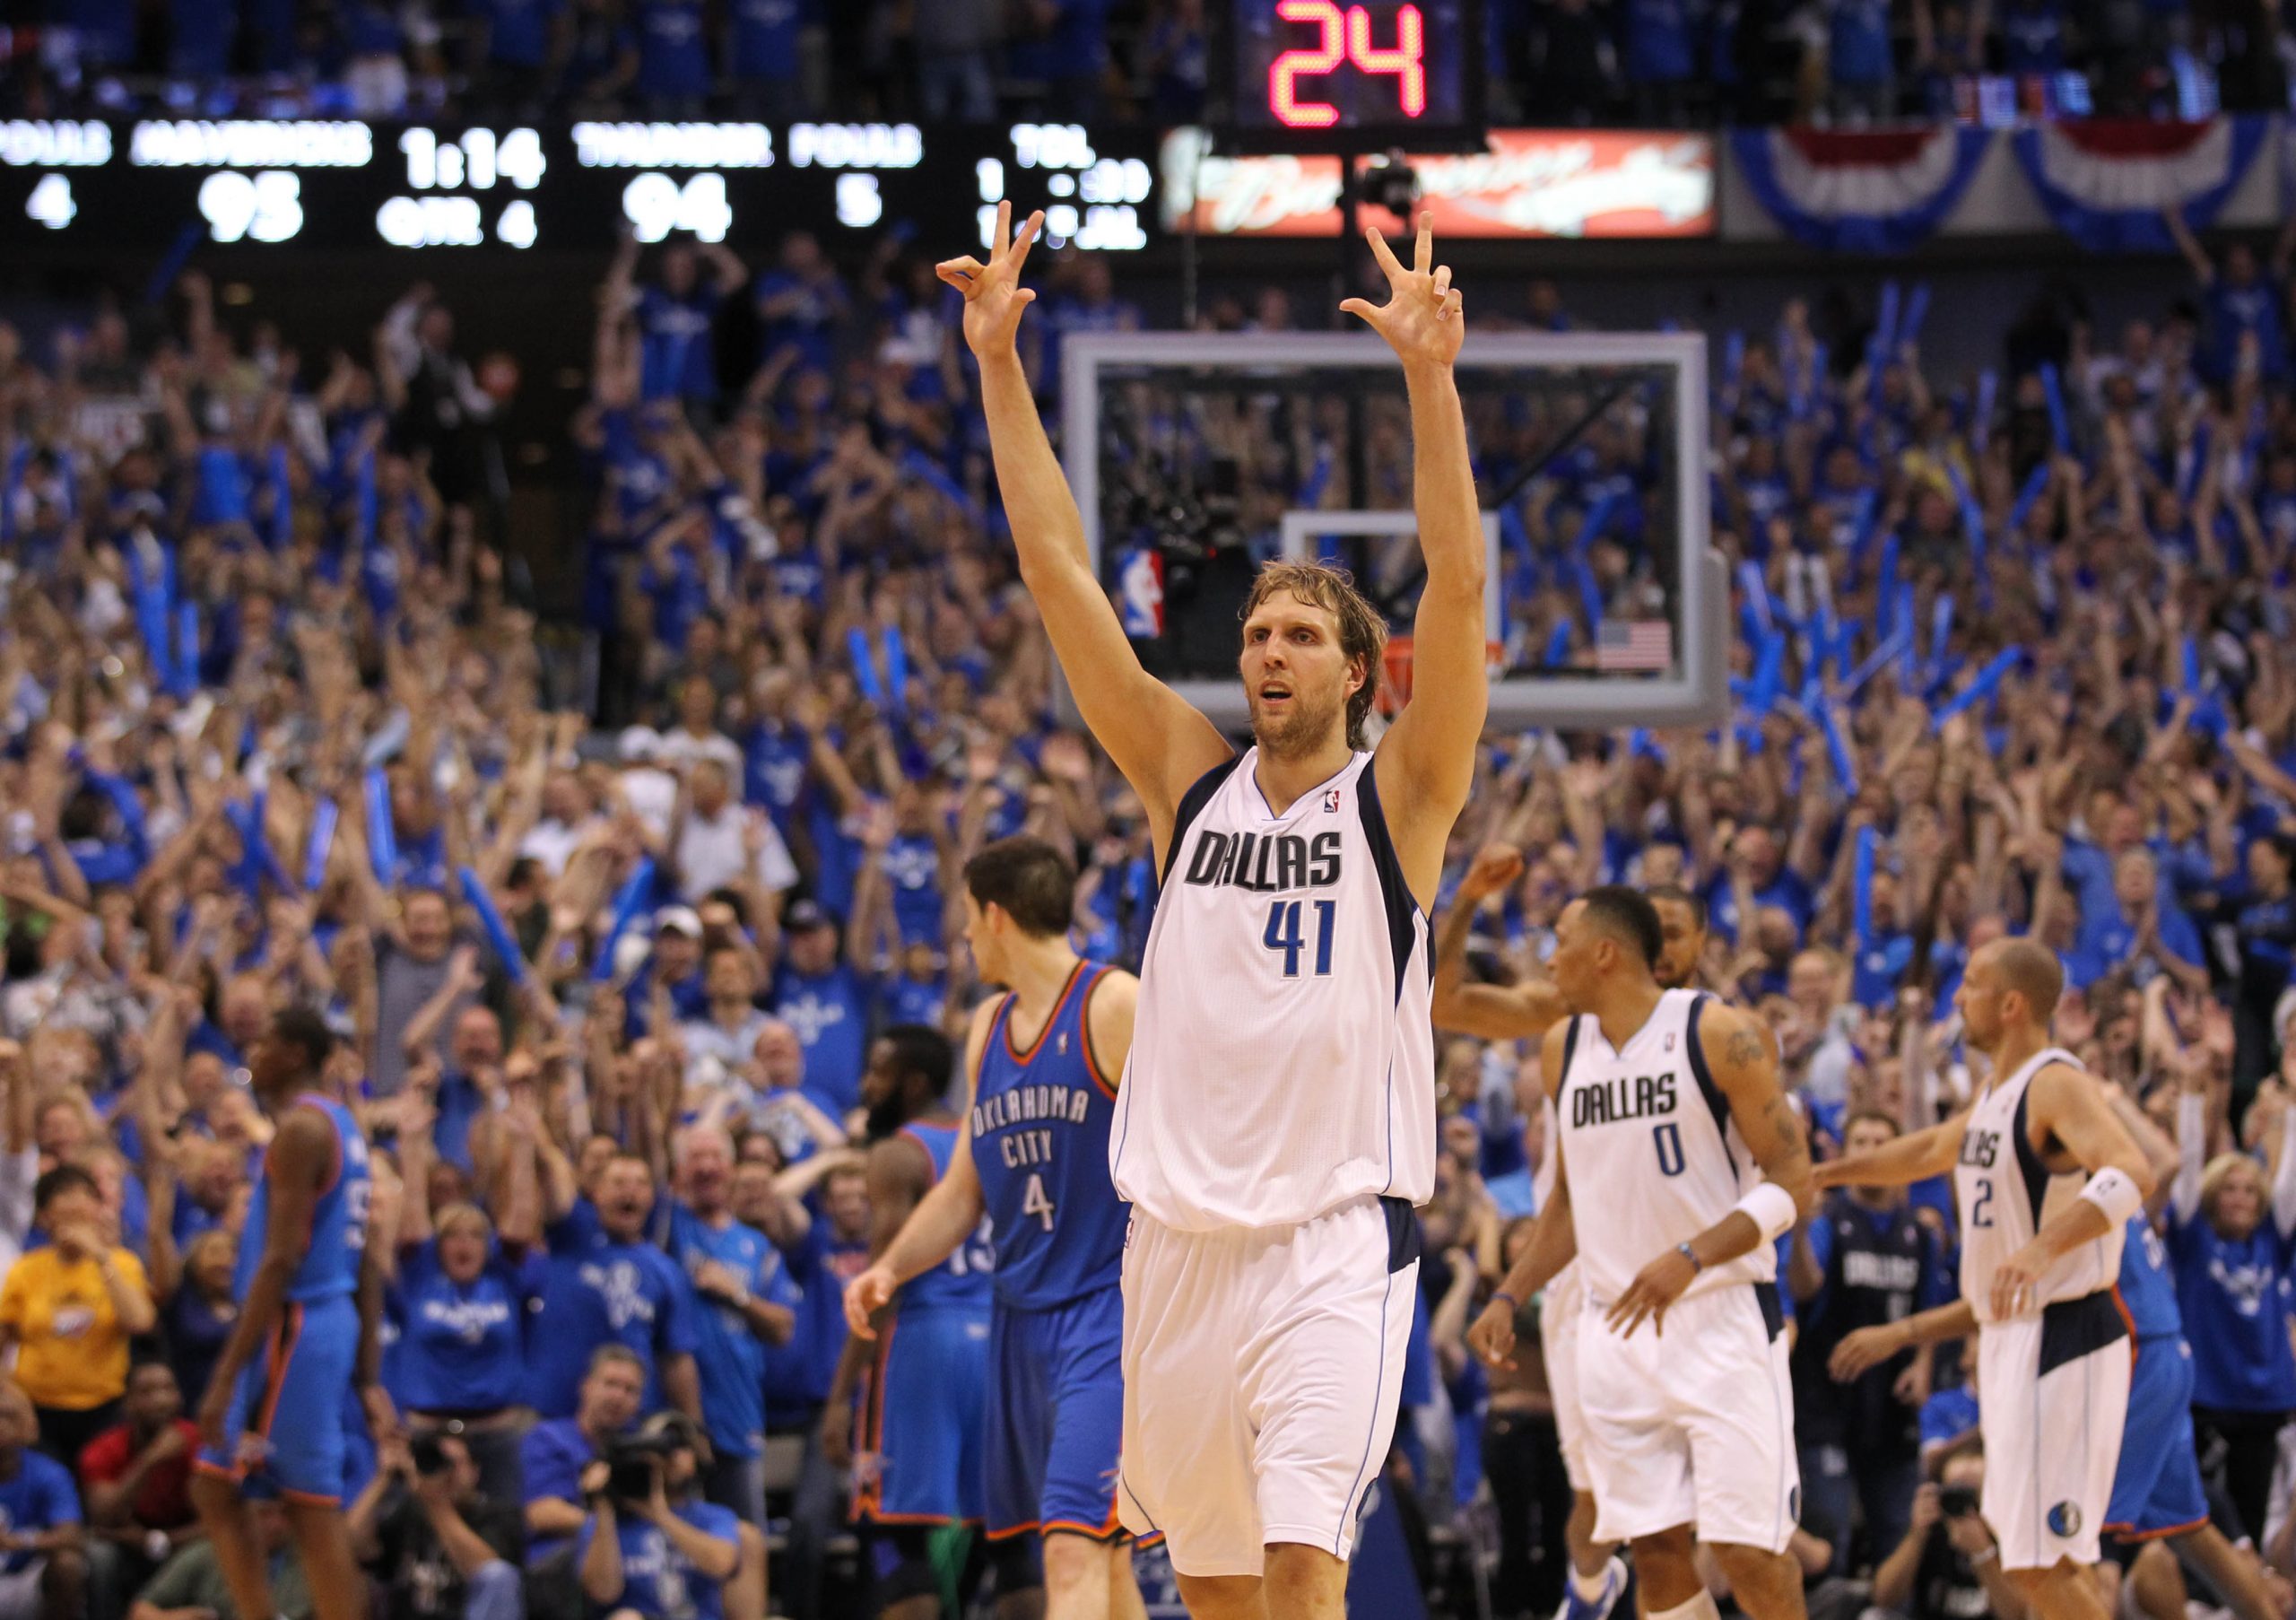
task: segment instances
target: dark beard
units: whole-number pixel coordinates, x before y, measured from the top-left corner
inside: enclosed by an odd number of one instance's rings
[[[869,1108],[865,1117],[865,1128],[869,1138],[874,1141],[888,1138],[908,1123],[909,1116],[904,1111],[901,1099],[897,1095]]]

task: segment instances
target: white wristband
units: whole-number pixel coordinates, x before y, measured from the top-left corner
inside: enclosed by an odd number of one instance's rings
[[[2080,1197],[2099,1207],[2117,1231],[2142,1211],[2144,1201],[2143,1193],[2132,1177],[2118,1168],[2109,1166],[2093,1174],[2082,1190]]]
[[[1753,1220],[1765,1241],[1771,1241],[1793,1229],[1798,1218],[1798,1211],[1793,1196],[1778,1184],[1765,1181],[1756,1185],[1736,1202],[1735,1208]]]

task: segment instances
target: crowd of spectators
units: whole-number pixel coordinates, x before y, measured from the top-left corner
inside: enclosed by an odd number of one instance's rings
[[[0,105],[13,115],[131,109],[260,116],[893,118],[980,122],[1022,117],[1188,123],[1205,113],[1208,42],[1204,0],[882,0],[840,6],[813,0],[405,0],[320,5],[290,0],[180,0],[143,7],[122,0],[54,0],[14,35]],[[1497,118],[1537,124],[1754,123],[2056,114],[2196,117],[2214,109],[2286,110],[2292,39],[2274,0],[2157,0],[2093,5],[2033,0],[1484,0],[1483,19],[1492,106]],[[2006,104],[1979,95],[1987,76],[2010,86]]]
[[[226,1611],[185,1497],[187,1426],[232,1317],[232,1241],[269,1127],[243,1085],[248,1046],[282,1004],[318,1006],[341,1041],[331,1073],[377,1145],[373,1234],[393,1267],[387,1378],[407,1426],[360,1459],[344,1498],[393,1615],[570,1613],[582,1594],[648,1616],[853,1613],[842,1489],[851,1425],[822,1417],[843,1337],[840,1284],[866,1260],[861,1082],[889,1023],[961,1025],[980,993],[957,935],[954,874],[985,840],[1029,831],[1075,853],[1079,946],[1136,964],[1157,884],[1139,805],[1052,704],[1050,657],[1004,537],[971,375],[941,290],[898,250],[843,267],[794,235],[757,280],[728,253],[624,251],[602,285],[590,396],[570,424],[592,480],[584,571],[594,689],[550,698],[533,612],[487,535],[489,367],[459,359],[450,313],[419,287],[322,366],[191,275],[147,323],[105,307],[36,350],[0,326],[0,1333],[16,1357],[0,1397],[0,1607],[57,1617]],[[2283,289],[2250,249],[2191,248],[2196,292],[2112,334],[2044,303],[1981,377],[1925,367],[1915,321],[1791,304],[1770,335],[1717,335],[1714,531],[1738,581],[1733,715],[1719,728],[1596,735],[1493,727],[1456,843],[1448,908],[1474,849],[1504,840],[1526,853],[1523,874],[1469,890],[1479,972],[1535,975],[1567,897],[1596,881],[1688,884],[1712,910],[1699,982],[1762,1012],[1820,1151],[1934,1117],[1970,1086],[1951,1002],[1970,950],[2006,929],[2056,945],[2073,986],[2056,1035],[2156,1120],[2178,1168],[2163,1224],[2197,1362],[2194,1410],[2222,1524],[2283,1576],[2296,1572],[2289,1469],[2296,996],[2296,668],[2290,665],[2296,426]],[[1444,1148],[1394,1477],[1440,1584],[1488,1552],[1500,1613],[1550,1612],[1562,1581],[1560,1465],[1536,1368],[1492,1389],[1461,1337],[1536,1197],[1536,1049],[1446,1039],[1439,1068]],[[1787,1250],[1803,1332],[1806,1569],[1914,1620],[2021,1619],[1968,1509],[1977,1398],[1953,1354],[1909,1356],[1838,1384],[1845,1222],[1902,1232],[1904,1306],[1952,1295],[1948,1207],[1843,1193]],[[1657,449],[1618,418],[1557,457],[1561,417],[1492,409],[1472,423],[1486,488],[1512,487],[1528,553],[1500,581],[1530,662],[1592,663],[1584,590],[1622,607],[1670,517]],[[1297,401],[1247,432],[1209,415],[1165,423],[1168,442],[1237,460],[1248,544],[1283,506],[1344,504],[1325,467],[1360,458],[1374,492],[1406,486],[1408,443],[1394,422]],[[1097,258],[1052,263],[1026,358],[1048,392],[1064,335],[1138,321]],[[761,363],[722,370],[715,321],[726,294],[755,301]],[[637,1425],[665,1461],[631,1487],[603,1459]],[[1275,297],[1213,306],[1208,329],[1287,324]],[[1472,294],[1567,325],[1553,288]],[[2159,1620],[2179,1614],[2155,1558],[2133,1588]],[[1599,506],[1583,580],[1562,559]]]

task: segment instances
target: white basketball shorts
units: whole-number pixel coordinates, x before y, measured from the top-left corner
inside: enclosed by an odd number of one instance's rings
[[[1700,1541],[1784,1551],[1799,1514],[1799,1482],[1787,1342],[1773,1285],[1726,1283],[1679,1301],[1666,1311],[1662,1336],[1647,1319],[1623,1337],[1605,1320],[1609,1302],[1588,1293],[1578,1321],[1578,1393],[1586,1426],[1586,1459],[1597,1505],[1596,1541],[1625,1541],[1688,1524]]]
[[[2128,1322],[2112,1290],[2048,1305],[2039,1315],[1981,1325],[1978,1340],[1980,1423],[1986,1461],[1980,1509],[1999,1546],[2003,1569],[2049,1570],[2066,1557],[2084,1565],[2097,1561],[2126,1415],[2133,1363]]]
[[[1312,1544],[1346,1559],[1367,1492],[1386,1461],[1396,1415],[1419,1270],[1415,1216],[1403,1201],[1363,1197],[1298,1225],[1187,1232],[1166,1228],[1135,1207],[1123,1259],[1125,1411],[1118,1502],[1123,1527],[1136,1537],[1162,1531],[1175,1571],[1192,1577],[1261,1575],[1269,1543]]]
[[[1578,1391],[1578,1335],[1583,1296],[1575,1266],[1567,1268],[1544,1291],[1538,1317],[1543,1358],[1561,1450],[1570,1485],[1574,1493],[1590,1493],[1592,1485],[1585,1457],[1585,1424]]]

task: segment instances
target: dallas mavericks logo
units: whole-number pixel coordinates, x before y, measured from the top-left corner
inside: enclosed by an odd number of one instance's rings
[[[2068,1500],[2055,1504],[2048,1512],[2046,1521],[2052,1534],[2057,1537],[2069,1538],[2079,1534],[2083,1521],[2083,1516],[2077,1504]]]

